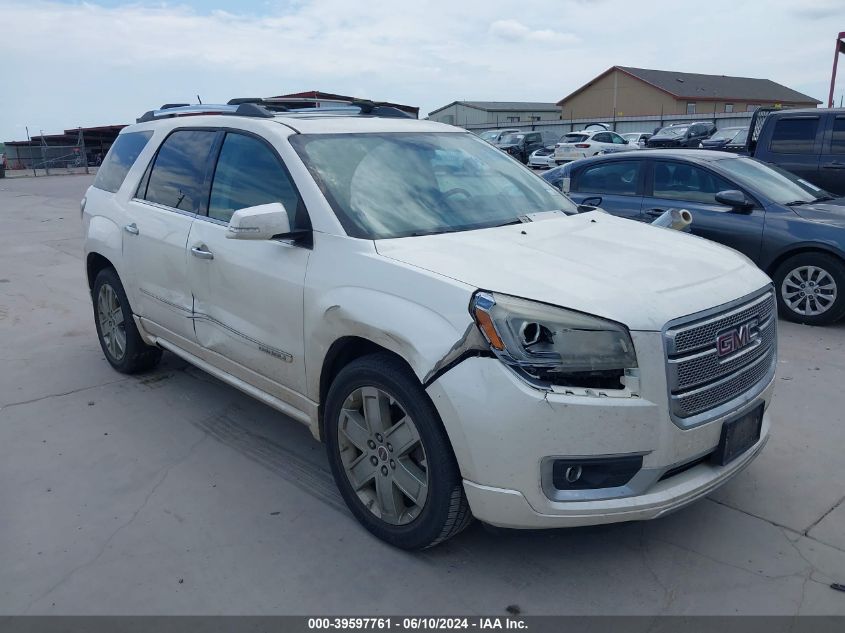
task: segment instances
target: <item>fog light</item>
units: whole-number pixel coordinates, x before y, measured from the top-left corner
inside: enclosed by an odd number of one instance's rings
[[[640,455],[615,457],[574,459],[558,459],[553,462],[552,480],[554,487],[559,490],[581,490],[618,487],[627,484],[642,467],[643,457]]]

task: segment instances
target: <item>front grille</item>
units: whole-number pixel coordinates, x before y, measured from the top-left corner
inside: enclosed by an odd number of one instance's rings
[[[776,302],[771,288],[739,304],[734,303],[703,315],[694,315],[678,323],[673,323],[665,333],[670,403],[672,415],[688,423],[694,418],[743,396],[755,395],[755,390],[761,389],[774,370],[776,359]],[[749,323],[756,324],[750,341],[737,352],[720,357],[717,351],[716,339],[719,334]]]

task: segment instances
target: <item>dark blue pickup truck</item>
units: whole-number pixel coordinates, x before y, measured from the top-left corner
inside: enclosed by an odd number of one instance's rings
[[[840,196],[845,196],[845,108],[821,109],[786,109],[780,110],[760,108],[752,116],[746,149],[747,154],[762,161],[774,164],[804,179],[825,190]]]

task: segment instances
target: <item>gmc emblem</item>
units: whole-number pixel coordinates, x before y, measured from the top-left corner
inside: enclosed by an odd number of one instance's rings
[[[752,319],[736,327],[721,331],[716,336],[716,341],[717,355],[719,358],[733,354],[749,346],[759,338],[758,319]]]

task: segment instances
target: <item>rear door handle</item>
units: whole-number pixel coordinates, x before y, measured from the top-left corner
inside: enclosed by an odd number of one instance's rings
[[[204,244],[190,248],[192,253],[196,257],[202,259],[212,260],[214,257],[212,252],[208,250]]]
[[[124,226],[124,230],[128,233],[133,235],[137,235],[139,234],[139,230],[135,222],[131,223]]]

